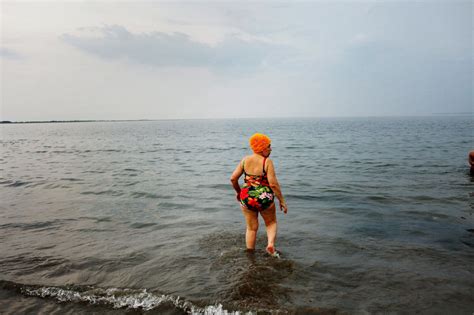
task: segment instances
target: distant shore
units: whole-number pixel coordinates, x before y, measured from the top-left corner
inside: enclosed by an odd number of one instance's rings
[[[12,121],[6,120],[0,121],[0,124],[20,124],[43,123],[69,123],[92,122],[119,122],[154,121],[159,121],[166,120],[170,121],[183,120],[215,120],[238,119],[260,119],[257,117],[231,117],[211,118],[201,117],[199,118],[169,118],[147,119],[127,119],[119,120],[121,119],[113,120],[58,120],[36,121]],[[434,113],[422,115],[410,115],[404,116],[405,115],[368,116],[304,116],[306,117],[299,116],[277,117],[279,116],[271,117],[266,117],[270,119],[311,119],[315,118],[326,119],[341,119],[352,118],[356,119],[377,118],[410,118],[425,117],[448,116],[470,116],[474,115],[474,112],[455,112],[451,113],[445,112],[447,113]]]
[[[151,121],[148,119],[141,119],[139,120],[60,120],[40,121],[0,121],[0,124],[22,124],[41,123],[70,123],[91,122],[115,122],[136,121]]]

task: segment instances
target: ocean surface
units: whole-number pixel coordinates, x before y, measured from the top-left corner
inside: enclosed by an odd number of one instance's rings
[[[474,119],[469,116],[434,117],[187,120],[21,124],[1,125],[0,194],[0,314],[123,314],[127,313],[178,314],[358,314],[378,313],[473,314],[474,307],[474,178],[469,175],[467,153],[474,148]],[[245,251],[245,222],[228,178],[243,156],[251,154],[246,140],[255,132],[264,132],[272,138],[272,159],[289,208],[288,215],[279,212],[277,247],[282,253],[280,260],[265,255],[266,236],[264,225],[261,220],[256,253]]]

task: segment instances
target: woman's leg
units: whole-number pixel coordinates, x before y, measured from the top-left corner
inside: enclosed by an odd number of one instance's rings
[[[273,253],[275,249],[275,243],[277,231],[277,225],[276,212],[275,203],[273,203],[270,207],[261,212],[260,212],[265,222],[268,240],[267,251]]]
[[[256,239],[258,228],[258,213],[254,211],[252,211],[243,206],[241,206],[243,214],[244,214],[246,222],[246,243],[247,249],[251,249],[251,250],[255,249]]]

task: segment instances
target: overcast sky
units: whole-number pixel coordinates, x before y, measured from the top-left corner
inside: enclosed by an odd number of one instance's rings
[[[320,1],[287,3],[283,2],[173,2],[101,1],[39,2],[1,1],[1,120],[104,119],[149,119],[194,118],[423,115],[473,111],[473,5],[471,1],[446,1]]]

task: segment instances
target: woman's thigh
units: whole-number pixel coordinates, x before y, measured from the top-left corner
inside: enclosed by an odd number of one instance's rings
[[[275,203],[273,203],[273,204],[263,211],[260,212],[264,220],[266,225],[267,225],[273,222],[276,222],[276,212]]]
[[[258,226],[258,213],[254,211],[250,210],[243,206],[241,206],[242,211],[244,215],[246,221],[247,227],[251,229],[252,230],[257,230]]]

